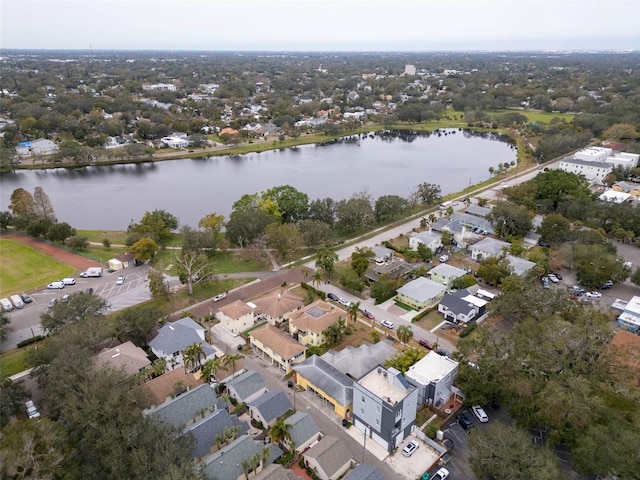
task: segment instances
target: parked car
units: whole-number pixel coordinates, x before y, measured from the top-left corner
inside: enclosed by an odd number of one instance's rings
[[[443,254],[445,255],[440,256],[439,258],[440,262],[445,262],[449,260],[450,259],[449,255]]]
[[[606,282],[599,288],[602,289],[609,289],[614,286],[613,281],[610,280]]]
[[[403,448],[402,453],[405,457],[409,457],[419,448],[419,444],[415,441],[412,440]]]
[[[449,472],[446,468],[442,467],[435,473],[433,477],[431,477],[431,480],[444,480],[449,477]]]
[[[226,292],[223,292],[213,297],[213,301],[215,302],[219,301],[223,299],[227,296]]]
[[[418,342],[420,345],[430,350],[434,347],[433,346],[430,342],[425,339],[419,339]]]
[[[543,288],[547,289],[551,288],[550,287],[549,281],[547,277],[542,277],[541,281]]]
[[[554,283],[558,283],[560,280],[557,276],[551,273],[547,275],[547,278]]]
[[[564,279],[563,278],[561,274],[554,272],[551,273],[560,280]]]
[[[20,296],[25,304],[31,303],[33,302],[33,298],[29,295],[28,294],[23,292]]]
[[[48,308],[51,308],[57,304],[58,301],[55,297],[48,302]]]
[[[395,326],[396,325],[392,322],[387,320],[384,320],[380,323],[385,327],[391,329],[393,329]]]
[[[362,310],[362,314],[367,318],[373,320],[375,319],[375,317],[372,313],[367,310]]]
[[[335,294],[330,292],[330,293],[327,294],[327,298],[329,298],[329,299],[337,302],[339,301],[339,297]]]
[[[485,423],[489,420],[487,415],[483,408],[480,406],[472,406],[472,412],[481,423]]]
[[[116,285],[122,285],[125,281],[126,276],[119,276],[116,281]]]
[[[47,285],[47,289],[62,289],[66,286],[65,285],[62,281],[55,281],[57,282],[53,282]]]
[[[456,419],[458,423],[464,430],[468,430],[474,426],[473,422],[471,420],[466,414],[462,413],[461,413],[456,416]]]
[[[351,302],[344,298],[340,297],[338,301],[340,304],[346,307],[350,307],[351,306]]]
[[[586,297],[591,298],[601,298],[602,296],[603,295],[599,292],[595,291],[589,291],[591,292],[586,292]]]
[[[40,415],[39,411],[32,400],[28,400],[25,404],[25,409],[29,419],[40,417]]]

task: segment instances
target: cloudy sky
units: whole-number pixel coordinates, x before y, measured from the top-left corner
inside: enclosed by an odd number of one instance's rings
[[[306,0],[0,0],[0,47],[11,49],[151,49],[196,50],[381,51],[565,49],[595,50],[616,49],[640,49],[640,0]]]

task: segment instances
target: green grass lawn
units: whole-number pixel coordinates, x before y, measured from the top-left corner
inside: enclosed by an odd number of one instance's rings
[[[434,309],[426,315],[416,322],[414,322],[416,325],[426,330],[430,330],[432,329],[443,321],[443,316]]]
[[[549,123],[554,118],[558,118],[566,121],[570,123],[576,114],[564,113],[552,113],[540,111],[528,110],[524,110],[514,109],[512,110],[508,109],[506,110],[500,110],[492,113],[519,113],[527,117],[530,122],[545,123]]]
[[[28,362],[29,349],[34,347],[27,348],[23,348],[10,351],[0,355],[0,376],[2,377],[14,375],[27,369],[28,367]]]
[[[103,230],[77,230],[77,235],[86,237],[88,241],[97,243],[102,244],[104,239],[108,239],[112,245],[120,244],[124,246],[127,235],[126,231],[113,230],[115,231]]]
[[[0,239],[0,297],[4,297],[24,291],[29,291],[61,278],[73,275],[75,269],[48,256],[32,248],[9,239]]]

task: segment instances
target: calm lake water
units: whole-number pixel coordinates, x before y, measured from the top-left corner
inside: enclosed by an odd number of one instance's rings
[[[444,130],[437,134],[380,133],[366,135],[325,145],[312,145],[233,157],[214,157],[203,159],[188,159],[136,165],[100,166],[77,169],[60,169],[37,171],[20,171],[0,176],[0,209],[7,210],[12,190],[21,187],[31,192],[40,185],[51,199],[58,219],[80,229],[125,229],[131,220],[138,221],[147,210],[163,209],[177,216],[182,225],[197,226],[199,219],[212,212],[228,216],[234,202],[244,194],[252,194],[276,186],[288,184],[307,194],[311,200],[329,197],[339,200],[365,190],[375,199],[383,195],[393,194],[408,197],[418,184],[426,182],[440,185],[443,194],[459,191],[469,185],[489,178],[489,167],[516,160],[516,149],[503,138],[490,134],[479,135],[457,130]]]

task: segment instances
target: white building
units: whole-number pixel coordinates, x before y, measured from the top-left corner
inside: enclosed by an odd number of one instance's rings
[[[404,74],[407,75],[416,75],[416,69],[415,65],[406,64],[405,67]]]
[[[577,160],[582,160],[588,162],[605,162],[606,160],[613,152],[611,148],[597,147],[588,147],[575,153],[573,158]]]
[[[606,191],[599,196],[599,199],[603,201],[620,204],[631,199],[633,199],[633,195],[629,193],[621,192],[610,189]]]
[[[640,332],[640,296],[635,296],[625,305],[623,312],[619,316],[617,320],[617,325],[621,327],[636,333]]]
[[[506,242],[489,237],[485,237],[485,238],[471,247],[471,255],[472,259],[477,261],[495,257],[502,257],[505,251],[508,251],[510,244]]]
[[[613,165],[615,167],[619,167],[625,169],[632,169],[637,167],[640,156],[640,154],[635,154],[623,152],[617,152],[612,155],[606,158],[606,163]]]
[[[405,375],[406,380],[418,389],[418,405],[425,403],[438,407],[448,401],[452,394],[452,387],[457,375],[459,368],[459,364],[454,360],[445,356],[440,355],[431,350],[427,355],[409,368]]]
[[[178,149],[187,147],[189,143],[187,139],[185,138],[173,136],[164,137],[160,140],[169,148],[174,148]]]
[[[171,84],[159,83],[157,84],[143,85],[143,90],[147,91],[154,90],[165,90],[175,92],[177,89],[176,85]]]
[[[416,232],[412,233],[409,239],[409,247],[413,250],[417,250],[418,246],[421,244],[430,249],[434,253],[443,246],[441,236],[431,231],[427,231],[423,232]]]
[[[592,183],[603,183],[604,178],[613,171],[613,165],[605,162],[606,161],[588,161],[567,157],[560,161],[559,169],[572,173],[579,174],[583,176]]]

